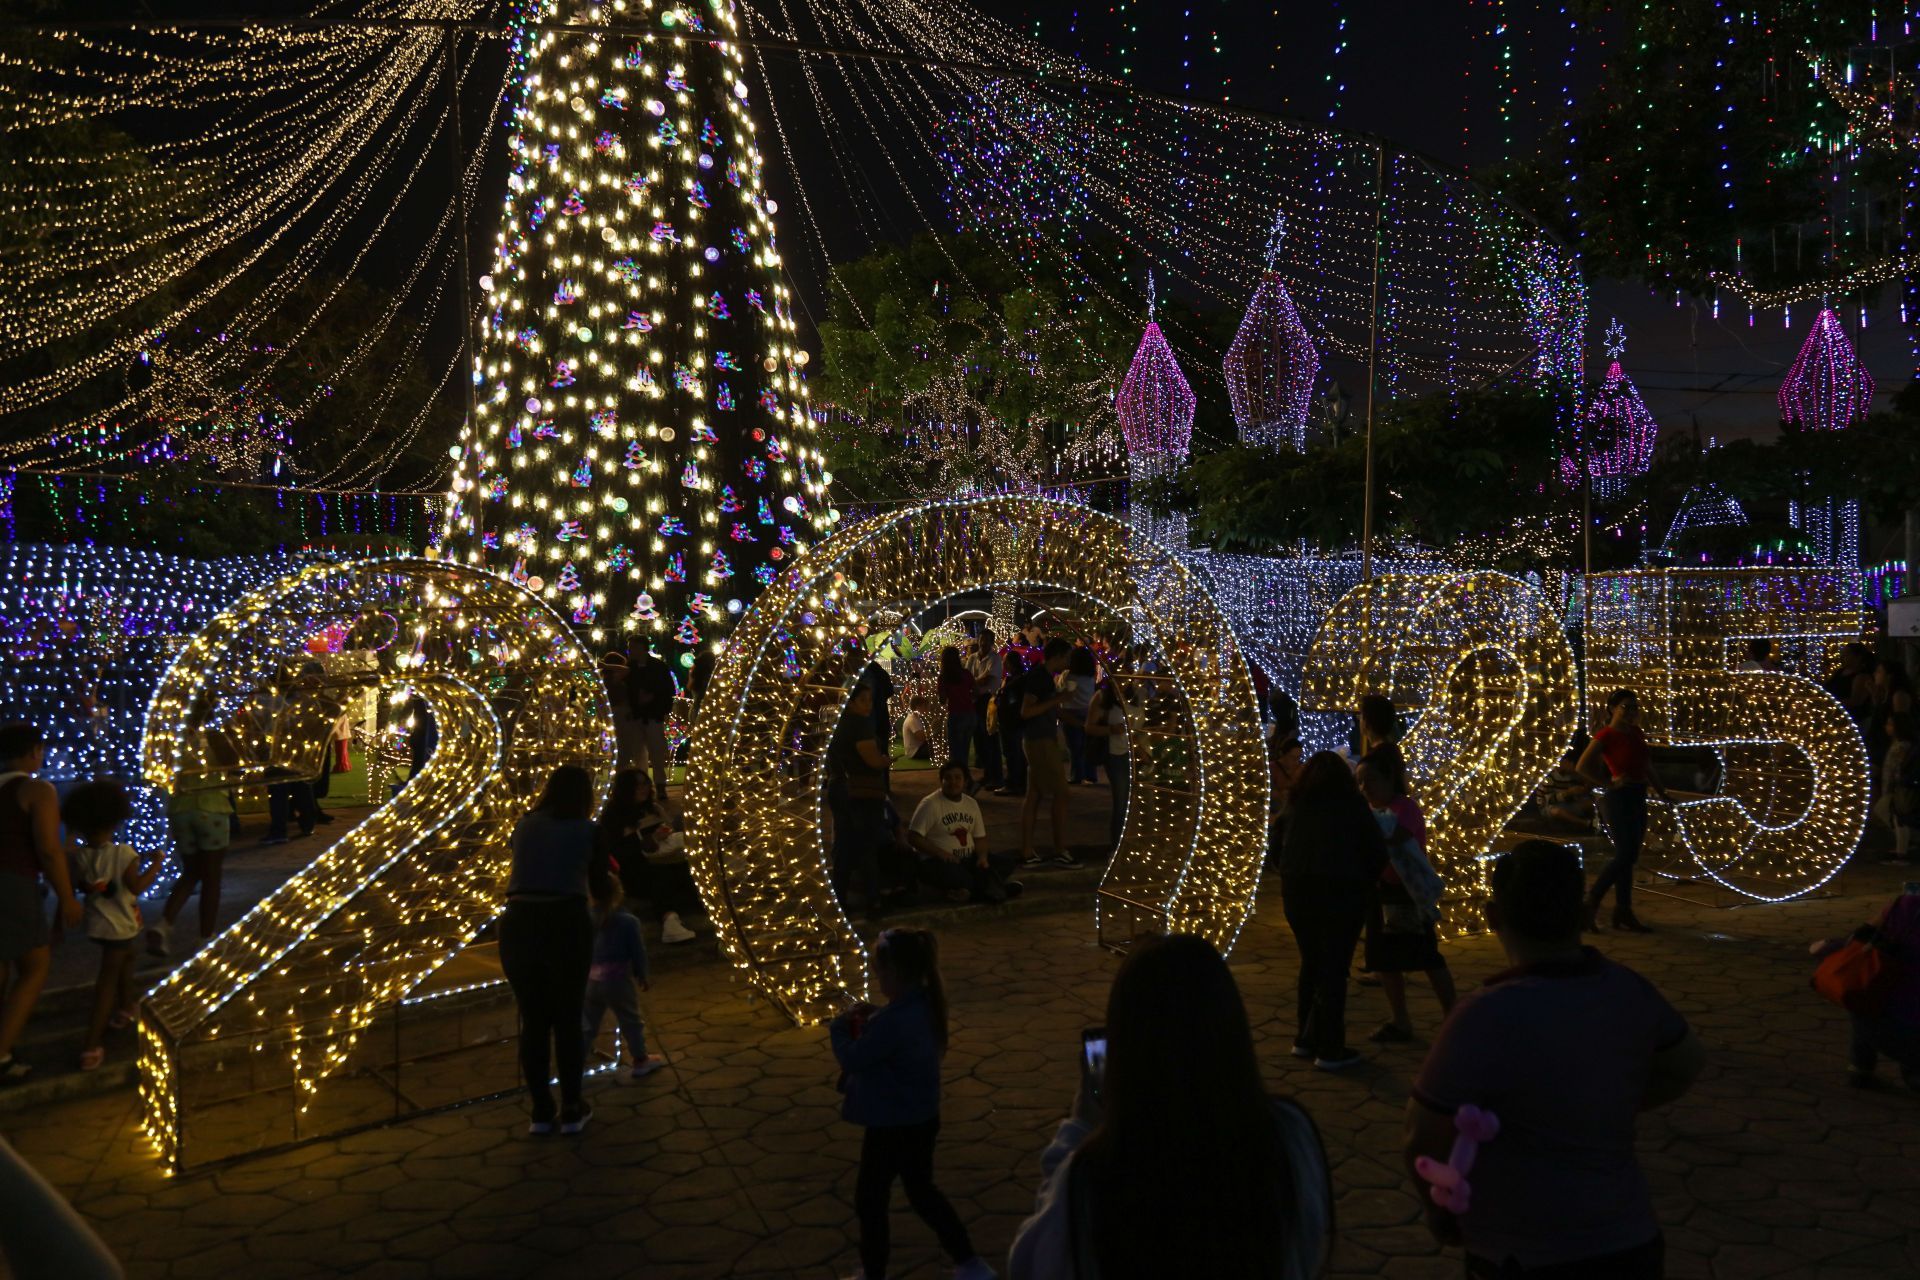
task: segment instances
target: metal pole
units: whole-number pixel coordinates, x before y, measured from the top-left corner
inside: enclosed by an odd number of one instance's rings
[[[1384,206],[1385,145],[1383,141],[1376,141],[1375,213],[1372,263],[1372,291],[1369,325],[1368,377],[1365,431],[1364,464],[1363,525],[1362,535],[1363,581],[1371,581],[1372,539],[1374,495],[1374,455],[1373,451],[1381,268],[1381,242]]]
[[[455,215],[459,232],[460,258],[459,279],[461,315],[461,380],[465,387],[466,419],[463,437],[476,428],[477,404],[473,370],[474,357],[472,279],[464,164],[464,150],[457,71],[452,55],[457,33],[450,26],[444,33],[441,51],[442,71],[446,84],[451,132],[451,167],[454,184]]]

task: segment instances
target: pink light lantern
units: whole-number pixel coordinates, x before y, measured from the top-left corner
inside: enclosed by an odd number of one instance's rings
[[[1116,398],[1116,409],[1130,461],[1136,471],[1143,466],[1170,469],[1171,462],[1187,457],[1196,405],[1195,394],[1179,369],[1176,358],[1157,323],[1150,319]]]
[[[1615,319],[1606,331],[1605,348],[1610,360],[1607,373],[1583,413],[1579,429],[1580,451],[1596,497],[1612,498],[1629,478],[1649,471],[1658,435],[1658,426],[1620,362],[1625,348],[1625,328]],[[1563,478],[1571,485],[1579,483],[1582,457],[1567,457],[1562,464]]]
[[[1835,310],[1823,308],[1815,319],[1806,340],[1777,394],[1782,420],[1814,430],[1842,430],[1868,415],[1874,392],[1874,381],[1858,360],[1853,347]]]
[[[1222,363],[1234,416],[1242,442],[1268,447],[1290,444],[1297,449],[1303,448],[1311,394],[1320,359],[1291,294],[1273,266],[1284,231],[1284,216],[1276,217],[1266,256],[1266,267]]]

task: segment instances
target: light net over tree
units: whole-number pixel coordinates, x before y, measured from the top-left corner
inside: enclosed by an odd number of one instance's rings
[[[664,6],[645,0],[529,5],[534,22],[657,27],[647,38],[525,28],[517,45],[521,66],[502,230],[488,277],[476,365],[478,413],[459,446],[446,527],[446,554],[510,577],[554,603],[596,640],[631,631],[690,666],[695,647],[716,639],[759,589],[836,518],[828,506],[794,332],[739,54],[735,11],[723,0]]]

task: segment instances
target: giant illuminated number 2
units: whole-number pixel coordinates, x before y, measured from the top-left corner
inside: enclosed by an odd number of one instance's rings
[[[150,705],[142,754],[144,780],[177,796],[315,775],[342,699],[369,689],[422,695],[437,721],[439,747],[399,794],[335,842],[162,981],[141,1004],[141,1088],[147,1133],[168,1161],[181,1165],[183,1128],[217,1105],[240,1123],[207,1124],[196,1161],[396,1114],[386,1088],[344,1086],[330,1099],[322,1083],[346,1076],[389,1078],[404,1056],[398,1006],[496,916],[503,898],[508,834],[558,764],[586,766],[605,795],[612,757],[609,711],[594,659],[557,614],[506,580],[438,560],[382,560],[310,567],[246,596],[196,635],[165,673]],[[317,636],[337,641],[343,656],[321,680],[287,679]],[[415,1032],[441,1058],[475,1038],[422,1016]],[[382,1016],[394,1023],[389,1036],[365,1035]],[[276,1095],[292,1105],[260,1108],[256,1100]],[[240,751],[211,749],[239,738]]]
[[[1351,711],[1364,693],[1385,694],[1414,725],[1402,742],[1413,788],[1428,825],[1430,859],[1447,886],[1442,928],[1455,933],[1478,925],[1472,905],[1485,890],[1486,867],[1495,839],[1556,763],[1573,732],[1577,705],[1573,657],[1559,617],[1539,590],[1523,580],[1490,571],[1463,574],[1389,575],[1350,590],[1331,610],[1308,651],[1300,706],[1309,711]]]

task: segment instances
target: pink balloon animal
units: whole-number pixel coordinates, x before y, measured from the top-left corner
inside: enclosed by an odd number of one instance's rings
[[[1456,1136],[1448,1161],[1442,1164],[1424,1156],[1416,1157],[1415,1166],[1418,1175],[1431,1184],[1430,1195],[1436,1205],[1452,1214],[1462,1214],[1469,1208],[1471,1189],[1467,1177],[1473,1165],[1480,1145],[1496,1138],[1500,1126],[1496,1115],[1470,1105],[1463,1105],[1455,1113]]]

